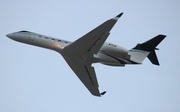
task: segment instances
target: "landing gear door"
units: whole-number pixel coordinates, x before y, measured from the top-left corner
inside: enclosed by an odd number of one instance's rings
[[[30,34],[29,37],[29,39],[33,41],[35,36],[34,34]]]

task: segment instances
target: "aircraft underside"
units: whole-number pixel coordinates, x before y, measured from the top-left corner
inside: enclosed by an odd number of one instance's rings
[[[155,50],[159,49],[155,47],[167,36],[161,34],[143,43],[139,44],[133,48],[129,50],[126,49],[122,47],[111,43],[105,42],[109,35],[111,30],[120,17],[124,14],[120,12],[120,14],[113,18],[106,21],[80,38],[73,42],[71,42],[64,40],[51,37],[27,31],[23,31],[7,34],[6,36],[16,41],[36,46],[48,49],[51,49],[61,54],[66,61],[67,63],[76,75],[89,91],[92,95],[99,96],[103,96],[106,92],[107,91],[101,92],[99,90],[99,86],[95,71],[93,65],[92,67],[92,63],[100,63],[111,66],[125,66],[125,64],[141,64],[146,57],[155,65],[159,65],[159,62],[156,55]]]

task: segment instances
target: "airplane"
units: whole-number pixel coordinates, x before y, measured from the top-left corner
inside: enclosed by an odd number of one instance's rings
[[[147,57],[151,62],[151,63],[155,65],[159,65],[159,63],[155,50],[159,49],[155,47],[167,36],[165,35],[160,34],[149,40],[142,43],[137,44],[135,47],[129,50],[123,47],[107,42],[105,42],[110,33],[111,30],[120,17],[124,14],[120,12],[120,14],[113,18],[106,21],[97,27],[80,38],[73,42],[68,41],[36,33],[28,31],[23,30],[18,32],[7,34],[6,36],[13,40],[20,42],[53,50],[61,54],[70,67],[77,76],[89,91],[92,95],[100,97],[106,93],[106,91],[104,91],[100,93],[99,88],[99,87],[96,75],[94,68],[92,65],[94,63],[100,63],[105,65],[114,66],[119,66],[123,67],[127,64],[134,64],[132,65],[142,64],[143,60]]]

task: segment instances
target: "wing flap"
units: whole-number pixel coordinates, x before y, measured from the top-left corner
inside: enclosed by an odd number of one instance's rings
[[[85,68],[89,76],[89,78],[90,78],[93,85],[93,86],[98,87],[99,87],[97,80],[97,78],[95,72],[94,67],[90,66],[85,66]]]
[[[109,35],[110,33],[109,32],[105,32],[99,39],[98,37],[98,40],[87,50],[93,54],[94,52],[96,54],[99,50]]]

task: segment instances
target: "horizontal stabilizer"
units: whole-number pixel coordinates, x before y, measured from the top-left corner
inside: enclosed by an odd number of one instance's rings
[[[137,45],[134,49],[144,50],[145,51],[150,51],[158,49],[155,47],[167,36],[163,35],[161,35],[161,34],[143,43],[139,44],[137,44]]]

